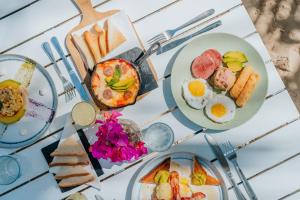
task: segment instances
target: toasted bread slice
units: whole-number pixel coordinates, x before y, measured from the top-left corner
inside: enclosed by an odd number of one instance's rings
[[[155,183],[154,180],[154,178],[158,171],[163,170],[169,171],[170,166],[170,162],[171,158],[168,158],[166,159],[161,163],[153,169],[150,172],[140,179],[140,182],[143,183]]]
[[[107,47],[108,52],[110,52],[116,48],[124,42],[126,41],[126,39],[125,37],[112,22],[109,18],[108,20],[105,21],[105,25],[104,26],[107,32],[106,38],[107,44],[108,49]]]
[[[53,160],[49,165],[50,166],[70,166],[83,165],[87,165],[89,164],[89,160],[87,156],[55,156]]]
[[[83,37],[75,34],[71,36],[76,47],[80,53],[81,56],[87,69],[93,70],[94,65],[95,65],[93,57]]]
[[[61,167],[60,167],[55,176],[56,179],[59,180],[72,177],[80,176],[84,176],[89,175],[89,172],[81,166],[63,166]]]
[[[57,149],[50,154],[52,157],[57,156],[85,156],[86,154],[85,150],[83,148],[74,137],[71,136],[66,139],[59,145]]]
[[[98,24],[96,24],[93,26],[94,30],[98,33],[98,42],[102,58],[103,57],[107,54],[106,36],[106,30],[101,28]]]
[[[97,34],[94,32],[89,31],[85,31],[83,34],[84,36],[85,42],[86,40],[87,45],[92,53],[95,63],[99,63],[101,60],[101,56],[100,49],[98,43],[98,34]]]
[[[103,28],[99,35],[99,42],[101,53],[102,57],[103,56],[107,55],[108,51],[107,53],[107,47],[108,49],[107,45],[106,40],[107,31],[104,29]]]
[[[206,177],[205,185],[220,185],[220,181],[217,179],[209,175],[199,162],[194,156],[193,161],[193,172],[191,173],[196,174],[204,174]]]
[[[82,184],[90,182],[94,180],[95,179],[93,175],[90,174],[86,176],[80,176],[68,178],[64,179],[59,182],[59,186],[62,188],[72,187],[82,185]]]

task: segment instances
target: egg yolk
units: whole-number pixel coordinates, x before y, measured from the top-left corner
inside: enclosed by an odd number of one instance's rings
[[[223,104],[217,103],[218,104],[214,104],[211,108],[211,113],[215,116],[219,118],[223,117],[227,112],[227,110],[225,106]]]
[[[194,96],[203,96],[205,93],[205,86],[201,81],[197,80],[192,80],[194,81],[189,82],[188,88],[189,88],[190,93]]]

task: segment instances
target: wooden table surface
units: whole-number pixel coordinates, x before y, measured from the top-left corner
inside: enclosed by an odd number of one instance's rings
[[[239,127],[214,134],[219,143],[228,139],[238,148],[238,162],[260,199],[266,200],[281,199],[295,200],[300,199],[300,146],[298,142],[300,138],[300,125],[299,114],[284,85],[279,76],[263,43],[240,0],[211,0],[207,1],[191,0],[162,0],[158,1],[140,0],[92,0],[93,6],[99,11],[114,9],[124,10],[130,18],[146,49],[146,40],[166,29],[175,27],[207,9],[213,8],[217,11],[213,16],[182,31],[176,38],[196,31],[207,25],[208,21],[222,20],[224,24],[211,32],[224,32],[233,34],[243,38],[256,48],[265,62],[269,78],[269,85],[267,97],[263,105],[253,118]],[[59,96],[58,110],[54,122],[46,133],[35,143],[27,147],[15,149],[0,149],[0,155],[12,154],[20,159],[21,163],[22,176],[13,184],[6,186],[0,186],[0,200],[19,200],[23,199],[40,200],[50,200],[63,199],[72,192],[79,190],[93,200],[95,194],[100,194],[106,200],[114,199],[121,200],[126,199],[131,178],[144,163],[153,156],[149,156],[138,162],[116,165],[109,169],[104,169],[105,175],[100,177],[102,188],[100,192],[90,187],[81,186],[67,193],[61,193],[52,175],[48,172],[49,168],[42,155],[40,149],[57,140],[63,128],[65,118],[69,113],[73,105],[80,101],[79,94],[70,102],[66,103],[63,93],[63,88],[48,58],[43,51],[41,47],[42,42],[49,41],[52,36],[57,36],[61,43],[64,43],[67,32],[80,21],[79,12],[70,0],[12,0],[0,2],[0,54],[19,54],[27,56],[42,64],[54,80]],[[204,140],[202,133],[197,134],[201,128],[188,121],[177,108],[170,94],[170,69],[168,65],[170,60],[183,45],[161,55],[154,55],[150,57],[159,78],[159,87],[137,103],[122,110],[124,117],[134,120],[143,128],[155,122],[165,122],[173,128],[176,141],[183,140],[180,144],[174,146],[170,151],[187,151],[196,153],[210,160],[220,171],[224,175],[215,157]],[[230,184],[226,181],[226,185],[229,191],[230,199],[236,199]],[[69,77],[62,61],[58,60],[59,67],[67,78]],[[238,175],[234,174],[236,181]]]

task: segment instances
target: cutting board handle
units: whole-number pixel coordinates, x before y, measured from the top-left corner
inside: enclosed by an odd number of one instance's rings
[[[106,17],[114,14],[120,11],[118,10],[111,10],[104,12],[97,12],[93,7],[91,3],[91,0],[73,0],[73,1],[79,10],[81,11],[82,15],[81,23],[79,24],[88,24],[97,20],[99,20]]]
[[[89,22],[96,18],[101,13],[96,12],[92,5],[90,0],[73,0],[76,5],[81,12],[82,14],[82,22]]]

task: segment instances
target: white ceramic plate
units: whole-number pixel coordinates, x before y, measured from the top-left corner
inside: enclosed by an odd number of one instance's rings
[[[188,119],[202,127],[214,130],[224,130],[236,127],[244,123],[254,116],[263,103],[267,93],[268,83],[268,78],[266,69],[263,60],[255,48],[243,39],[236,36],[224,33],[213,33],[201,36],[193,40],[186,46],[182,50],[178,55],[173,65],[171,76],[171,87],[173,96],[179,108]],[[238,50],[244,52],[248,58],[248,63],[260,74],[260,79],[250,99],[244,107],[236,109],[236,113],[234,119],[225,123],[215,123],[206,116],[203,110],[196,110],[187,105],[182,96],[182,83],[187,80],[193,77],[192,76],[190,69],[193,60],[207,49],[217,49],[222,55],[228,51]]]
[[[190,153],[180,152],[176,152],[178,153],[173,153],[161,156],[153,159],[147,162],[136,176],[132,188],[131,195],[130,199],[139,200],[151,200],[151,196],[152,192],[150,191],[145,191],[145,186],[148,187],[148,186],[152,187],[151,184],[143,184],[138,181],[148,173],[154,168],[167,158],[171,157],[173,161],[179,160],[190,163],[192,170],[192,160],[195,155],[199,162],[203,167],[204,167],[209,174],[217,178],[221,182],[221,186],[199,186],[201,191],[207,195],[207,199],[222,200],[228,200],[227,189],[221,176],[217,169],[207,160],[194,154]]]
[[[25,116],[19,121],[15,123],[9,125],[5,125],[0,123],[0,133],[3,133],[3,135],[0,139],[0,147],[13,148],[22,146],[27,145],[33,142],[39,138],[47,129],[50,125],[54,117],[57,107],[57,95],[55,87],[53,82],[50,76],[43,66],[28,58],[22,56],[16,55],[0,55],[0,67],[1,71],[0,82],[10,79],[14,79],[16,73],[22,64],[26,61],[28,61],[35,64],[36,68],[33,74],[30,84],[27,89],[29,101],[28,102]]]

